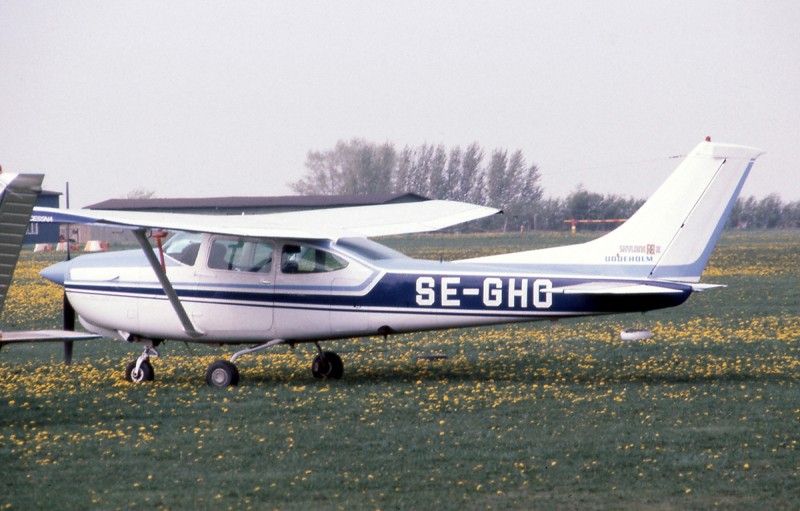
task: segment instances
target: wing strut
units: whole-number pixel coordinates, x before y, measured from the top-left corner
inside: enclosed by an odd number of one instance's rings
[[[190,336],[196,338],[202,337],[204,333],[196,329],[179,299],[166,274],[165,270],[155,255],[151,246],[147,239],[146,232],[144,229],[136,229],[133,232],[149,263],[156,275],[167,297],[178,317],[182,325],[185,332]]]

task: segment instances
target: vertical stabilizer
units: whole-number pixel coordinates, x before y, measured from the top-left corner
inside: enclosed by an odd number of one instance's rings
[[[44,176],[39,174],[24,174],[0,173],[0,312],[3,307],[29,223],[32,210],[41,190],[41,185]]]
[[[749,147],[707,142],[699,145],[665,183],[654,198],[659,197],[661,202],[648,201],[640,210],[645,215],[651,207],[654,211],[653,217],[645,218],[638,227],[645,230],[648,223],[662,222],[661,240],[671,237],[664,246],[649,276],[654,278],[671,279],[694,282],[699,280],[734,205],[756,159],[763,151]]]
[[[587,274],[612,277],[665,279],[692,282],[698,281],[755,160],[763,151],[754,148],[706,141],[698,145],[684,160],[642,207],[625,223],[605,236],[583,244],[473,259],[469,261],[533,265],[544,271]]]

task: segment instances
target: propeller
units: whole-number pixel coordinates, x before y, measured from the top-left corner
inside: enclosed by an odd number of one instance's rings
[[[64,286],[62,310],[62,322],[63,330],[68,331],[75,331],[75,311],[68,299],[66,292],[66,286]],[[74,341],[64,341],[64,364],[68,366],[72,364],[73,347]],[[71,258],[70,224],[66,225],[66,240],[67,244],[66,251],[66,259],[68,262]],[[69,181],[66,184],[66,205],[69,209]]]
[[[75,310],[71,305],[67,297],[66,292],[63,292],[63,309],[62,313],[63,319],[63,329],[67,331],[75,331]],[[64,341],[64,364],[68,366],[71,365],[74,341]]]

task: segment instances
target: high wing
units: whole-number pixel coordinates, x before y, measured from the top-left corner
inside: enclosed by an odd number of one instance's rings
[[[347,237],[369,237],[434,231],[457,224],[497,214],[500,210],[493,208],[455,201],[431,200],[421,202],[337,208],[267,214],[239,215],[208,215],[100,210],[83,210],[75,211],[50,208],[34,208],[34,221],[45,223],[49,222],[105,225],[131,229],[150,228],[242,236],[317,239],[334,240]]]

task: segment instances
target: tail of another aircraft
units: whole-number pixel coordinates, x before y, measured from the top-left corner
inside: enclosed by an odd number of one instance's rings
[[[583,244],[473,259],[469,262],[484,262],[535,265],[537,269],[567,274],[574,273],[600,275],[612,277],[664,279],[697,283],[755,160],[763,151],[749,147],[707,142],[698,145],[641,208],[624,224],[605,236]]]
[[[41,191],[41,185],[44,175],[32,174],[22,174],[0,173],[0,312],[2,310],[28,226],[34,204]]]

